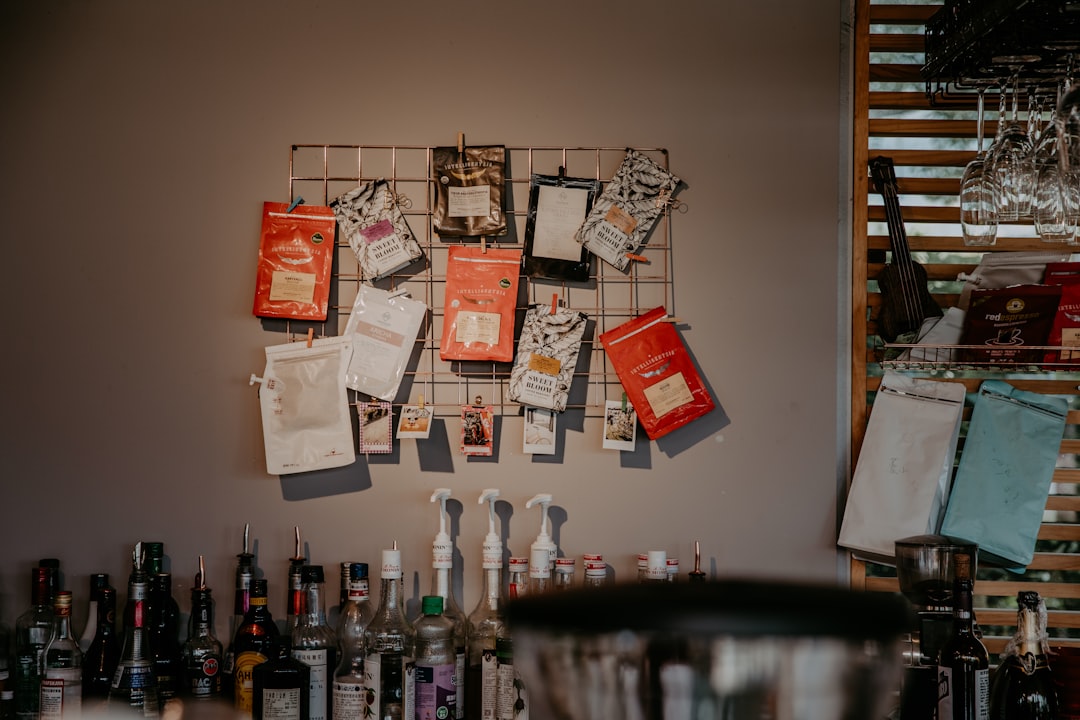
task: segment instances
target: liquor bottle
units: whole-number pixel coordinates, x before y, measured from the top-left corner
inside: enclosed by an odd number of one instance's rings
[[[179,637],[179,607],[171,592],[171,573],[161,572],[150,576],[149,588],[150,610],[149,626],[150,634],[150,647],[152,652],[159,704],[163,707],[178,694],[183,673],[182,648]]]
[[[528,592],[529,576],[529,558],[513,556],[508,559],[508,584],[507,591],[509,599],[526,596]]]
[[[292,657],[308,666],[310,679],[309,698],[310,720],[328,720],[332,715],[332,674],[337,666],[337,638],[335,633],[327,624],[323,599],[324,570],[322,565],[304,565],[301,569],[301,581],[302,599],[297,625],[292,631]]]
[[[302,546],[299,526],[294,526],[295,540],[295,555],[289,559],[289,567],[287,579],[286,617],[283,629],[283,634],[290,634],[297,625],[302,603],[302,587],[301,569],[304,565],[306,560],[302,552]]]
[[[41,658],[51,630],[53,610],[50,604],[49,570],[40,566],[33,569],[31,575],[31,606],[16,619],[15,696],[15,711],[18,720],[36,720],[39,710]]]
[[[272,647],[267,651],[271,653],[269,660],[254,667],[252,683],[252,720],[307,720],[310,716],[310,698],[311,668],[291,655],[291,638],[282,634],[275,638]]]
[[[99,602],[99,594],[102,589],[109,586],[109,575],[104,573],[94,573],[89,576],[89,595],[87,619],[84,629],[79,640],[79,645],[85,656],[96,634],[98,623],[98,614],[97,609]]]
[[[495,527],[494,503],[499,494],[497,490],[485,490],[478,501],[489,503],[488,531],[482,546],[482,567],[483,573],[481,598],[476,607],[469,616],[467,633],[466,716],[469,720],[495,720],[497,703],[497,670],[496,645],[498,640],[509,637],[509,632],[503,615],[502,582],[503,545]]]
[[[38,567],[46,569],[47,573],[48,595],[48,603],[50,608],[57,592],[61,589],[60,582],[60,560],[56,558],[43,558],[39,560]]]
[[[1017,598],[1018,609],[1016,634],[1008,645],[994,676],[990,697],[990,720],[1055,720],[1058,716],[1059,701],[1044,642],[1046,635],[1046,617],[1037,591],[1020,591]]]
[[[222,682],[223,694],[227,697],[232,698],[235,684],[234,677],[235,654],[233,644],[233,640],[239,627],[242,623],[250,603],[250,588],[254,573],[254,556],[249,550],[249,542],[250,524],[245,524],[243,538],[242,552],[237,555],[237,566],[235,576],[236,580],[235,584],[233,610],[229,623],[226,650],[223,662],[222,675]]]
[[[403,608],[401,555],[395,544],[393,549],[383,550],[380,576],[381,594],[379,607],[365,631],[365,673],[370,680],[370,690],[367,694],[370,716],[382,720],[412,720],[414,695],[414,663],[415,629],[405,616]]]
[[[164,572],[164,543],[157,541],[143,542],[145,557],[145,570],[150,577],[158,573]]]
[[[337,629],[338,645],[340,659],[334,674],[332,715],[335,720],[365,720],[364,712],[367,707],[366,692],[366,682],[364,674],[364,631],[374,615],[375,609],[368,597],[368,567],[366,563],[352,562],[349,566],[350,579],[347,600],[342,611]]]
[[[124,630],[120,656],[110,689],[106,705],[110,715],[130,714],[145,717],[156,717],[158,713],[158,702],[156,685],[153,672],[153,659],[149,649],[149,630],[146,604],[148,595],[148,577],[144,566],[145,558],[142,543],[136,543],[133,552],[132,572],[129,576],[127,599],[124,614]]]
[[[607,567],[601,554],[586,554],[583,558],[584,566],[585,567],[583,585],[586,587],[601,587],[607,584],[608,579],[607,572]]]
[[[678,582],[679,571],[680,567],[679,560],[676,558],[667,557],[666,562],[666,576],[665,578],[667,582]]]
[[[10,677],[7,677],[0,688],[0,720],[15,720],[16,716],[15,711],[14,689],[11,685]]]
[[[972,631],[973,620],[972,599],[973,584],[971,578],[958,578],[955,585],[952,635],[941,648],[938,663],[938,720],[984,720],[988,717],[989,705],[989,660],[986,648]]]
[[[351,561],[342,561],[339,566],[339,579],[340,583],[339,594],[337,604],[327,609],[327,624],[336,631],[341,623],[341,615],[345,608],[348,599],[348,595],[350,580],[350,571]]]
[[[530,550],[528,587],[527,592],[530,596],[540,594],[550,591],[551,587],[549,557],[547,549],[542,547],[534,547]]]
[[[496,640],[497,685],[496,720],[521,720],[527,717],[527,700],[525,688],[514,666],[513,655],[513,642],[509,636]]]
[[[189,696],[197,699],[218,698],[223,694],[221,669],[223,652],[222,643],[214,636],[213,611],[213,602],[210,589],[205,584],[205,568],[203,556],[199,556],[199,568],[191,594],[191,609],[187,638],[182,648],[182,662],[184,674],[183,686]]]
[[[422,597],[422,614],[415,624],[416,634],[415,703],[415,717],[419,720],[437,720],[456,717],[457,685],[456,679],[457,669],[455,631],[455,623],[443,614],[443,597],[436,595]]]
[[[274,653],[274,643],[280,634],[268,608],[267,582],[264,578],[252,579],[251,586],[249,608],[232,642],[235,654],[233,699],[235,707],[245,713],[251,713],[253,705],[253,671],[256,666],[267,661]]]
[[[561,557],[556,559],[553,587],[554,590],[561,591],[572,589],[574,585],[575,567],[576,562],[574,558]]]
[[[446,501],[450,495],[450,489],[437,489],[431,497],[431,502],[440,501],[440,526],[432,545],[432,574],[431,595],[442,598],[442,616],[450,620],[453,626],[453,640],[455,651],[454,685],[457,689],[455,719],[463,720],[466,703],[465,697],[466,649],[466,638],[467,618],[456,601],[453,589],[452,577],[453,561],[453,542],[447,531]]]
[[[98,591],[96,623],[97,627],[93,641],[84,656],[82,685],[84,708],[98,710],[103,708],[107,699],[120,657],[120,642],[115,630],[116,598],[116,589],[107,585]]]
[[[82,653],[74,636],[71,625],[72,595],[70,591],[58,591],[54,599],[54,617],[50,639],[44,650],[40,697],[39,716],[42,720],[56,720],[79,717],[81,713],[82,695]]]

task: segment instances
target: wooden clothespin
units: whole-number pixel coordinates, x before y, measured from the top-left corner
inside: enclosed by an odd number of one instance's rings
[[[640,262],[648,264],[650,263],[649,259],[644,256],[638,254],[630,253],[626,253],[626,257],[632,261]]]
[[[425,399],[423,394],[419,394],[418,397],[418,409],[423,410],[425,406]]]
[[[550,315],[555,315],[558,310],[558,304],[559,300],[558,297],[558,293],[553,293],[552,298],[550,310]]]
[[[312,346],[314,335],[314,329],[309,327],[307,334],[306,345],[309,350]]]
[[[474,407],[480,408],[483,407],[483,401],[482,396],[478,395],[474,397]]]
[[[459,155],[464,153],[464,133],[459,131],[457,134],[457,148]]]
[[[627,409],[628,404],[628,400],[626,392],[622,392],[622,410],[624,413]]]
[[[486,236],[482,235],[480,237],[482,255],[487,253],[487,247]]]
[[[303,198],[298,196],[287,208],[286,213],[290,213],[294,211],[297,206],[305,203]]]

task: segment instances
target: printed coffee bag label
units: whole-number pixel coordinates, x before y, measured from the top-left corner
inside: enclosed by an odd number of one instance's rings
[[[1003,288],[972,290],[961,340],[961,362],[992,364],[1040,363],[1045,351],[1035,348],[1046,345],[1061,295],[1061,287],[1049,285],[1015,285]]]
[[[442,237],[485,236],[498,236],[507,234],[507,224],[504,210],[505,146],[468,146],[459,151],[457,147],[435,147],[432,152],[432,169],[435,188],[435,206],[432,218],[436,232]]]

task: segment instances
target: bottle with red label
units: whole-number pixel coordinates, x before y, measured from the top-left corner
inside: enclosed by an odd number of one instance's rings
[[[156,717],[158,713],[158,701],[152,654],[149,647],[149,617],[147,605],[149,578],[143,564],[145,559],[142,542],[136,543],[133,553],[133,565],[128,584],[128,593],[124,616],[124,631],[121,654],[109,693],[107,704],[109,714],[120,715],[126,711],[146,717]]]
[[[187,638],[182,649],[182,664],[184,675],[183,688],[189,696],[198,699],[222,697],[222,675],[223,649],[222,644],[215,636],[213,630],[213,603],[210,589],[205,584],[205,568],[203,556],[199,556],[199,568],[191,594],[191,609]]]
[[[40,720],[60,720],[79,717],[81,713],[82,697],[82,654],[71,627],[71,613],[72,595],[70,591],[57,591],[54,600],[54,617],[51,636],[43,654],[43,669],[40,694]]]

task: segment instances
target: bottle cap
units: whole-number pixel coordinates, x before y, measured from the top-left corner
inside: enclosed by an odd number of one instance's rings
[[[647,552],[647,562],[646,577],[652,580],[667,580],[666,551],[660,550],[655,550]]]
[[[402,578],[401,553],[399,549],[384,549],[382,552],[381,579],[398,579]]]
[[[511,573],[516,572],[527,572],[529,564],[529,559],[525,557],[510,557],[508,560],[508,568]]]
[[[53,604],[57,615],[69,615],[71,610],[72,598],[72,593],[68,590],[62,590],[57,592],[53,599]]]
[[[360,580],[368,577],[369,568],[367,563],[352,562],[349,567],[349,576],[351,580]]]
[[[422,611],[424,615],[440,615],[443,611],[443,598],[437,595],[435,596],[423,596],[422,601]]]
[[[576,560],[573,558],[561,557],[556,559],[555,569],[557,573],[566,574],[573,574],[575,571],[575,566]]]
[[[252,578],[250,589],[251,597],[259,597],[266,598],[268,595],[268,581],[264,578]]]
[[[324,583],[324,573],[323,566],[319,565],[303,565],[300,574],[302,583],[306,584],[313,583]]]

